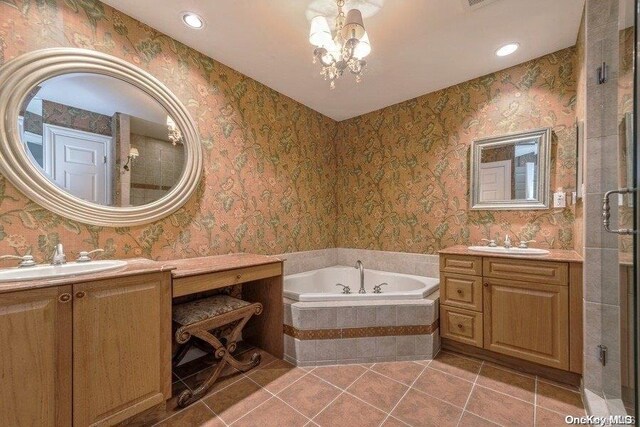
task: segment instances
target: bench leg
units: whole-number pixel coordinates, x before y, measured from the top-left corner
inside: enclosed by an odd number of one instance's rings
[[[172,358],[172,364],[174,367],[178,365],[186,355],[189,350],[193,345],[193,342],[194,341],[190,340],[184,344],[180,345],[180,346],[175,354]]]
[[[245,372],[259,365],[262,357],[257,353],[253,354],[250,361],[244,363],[237,360],[231,353],[235,351],[237,346],[236,341],[245,325],[252,316],[254,312],[249,312],[241,319],[228,336],[228,341],[226,346],[221,343],[214,335],[203,329],[196,329],[188,332],[192,335],[203,340],[209,344],[214,348],[214,355],[219,361],[210,376],[194,391],[186,390],[181,393],[178,399],[178,406],[183,407],[187,406],[200,398],[218,379],[227,364],[241,372]]]

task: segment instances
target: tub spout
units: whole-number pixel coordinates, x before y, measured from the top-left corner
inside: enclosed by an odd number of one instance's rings
[[[366,292],[364,285],[364,268],[363,264],[361,260],[358,260],[356,263],[355,268],[359,269],[360,277],[360,288],[358,293],[361,294],[365,294]]]

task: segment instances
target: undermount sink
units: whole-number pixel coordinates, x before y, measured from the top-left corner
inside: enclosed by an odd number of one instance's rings
[[[16,268],[0,269],[0,283],[5,282],[11,282],[29,280],[44,280],[52,278],[81,275],[117,269],[126,265],[126,261],[118,260],[102,260],[82,263],[72,262],[60,265],[39,265],[31,267]]]
[[[468,249],[471,251],[500,254],[523,255],[537,256],[546,255],[550,253],[548,250],[536,248],[519,248],[517,247],[507,248],[500,246],[496,247],[482,246],[470,246]]]

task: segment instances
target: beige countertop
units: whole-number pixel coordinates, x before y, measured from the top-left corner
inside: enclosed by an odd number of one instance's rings
[[[565,262],[582,263],[583,259],[576,251],[572,250],[549,249],[550,253],[546,255],[524,255],[506,254],[482,252],[473,251],[469,250],[467,246],[461,245],[457,245],[440,250],[439,254],[478,256],[498,258],[526,259]]]
[[[176,268],[171,261],[157,261],[141,258],[134,259],[126,259],[126,265],[117,269],[87,274],[59,277],[49,279],[27,280],[23,281],[5,282],[0,283],[0,293],[42,288],[54,286],[61,286],[100,280],[158,272],[170,271]]]
[[[247,267],[282,262],[280,258],[272,256],[260,255],[245,253],[236,253],[232,254],[173,260],[167,262],[176,267],[172,272],[173,279],[191,276],[230,270]]]

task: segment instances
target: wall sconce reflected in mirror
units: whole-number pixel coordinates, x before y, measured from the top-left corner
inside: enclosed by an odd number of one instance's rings
[[[129,163],[130,164],[132,165],[133,160],[137,158],[139,155],[138,149],[133,147],[131,147],[129,151],[129,154],[127,158],[127,161],[123,167],[124,171],[129,171],[130,169]]]
[[[180,130],[174,120],[169,116],[167,116],[167,121],[166,121],[168,132],[168,139],[173,143],[171,144],[175,146],[177,143],[182,141],[182,134]]]

